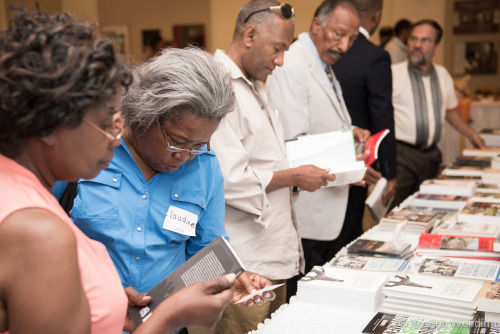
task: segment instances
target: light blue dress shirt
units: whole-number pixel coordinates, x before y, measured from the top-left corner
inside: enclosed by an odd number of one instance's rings
[[[211,152],[200,155],[185,163],[176,171],[159,173],[147,182],[123,140],[121,145],[114,149],[114,156],[109,167],[92,180],[80,180],[71,216],[76,225],[88,236],[103,243],[106,247],[119,273],[124,287],[131,286],[141,293],[150,290],[200,249],[220,235],[228,239],[224,227],[225,207],[223,179],[217,157]],[[171,206],[185,210],[197,216],[196,235],[190,236],[168,230],[163,227],[167,212]]]

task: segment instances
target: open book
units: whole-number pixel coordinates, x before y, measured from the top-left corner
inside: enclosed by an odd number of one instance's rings
[[[235,273],[237,277],[244,271],[242,263],[228,242],[221,236],[219,237],[206,246],[194,255],[150,291],[147,295],[152,297],[151,303],[146,306],[135,306],[130,308],[129,311],[135,326],[137,327],[149,318],[156,307],[165,299],[181,289],[198,282],[212,280],[229,273]]]
[[[359,153],[369,152],[369,155],[366,160],[365,159],[366,164],[371,166],[378,158],[378,153],[379,147],[382,141],[387,135],[390,131],[389,129],[385,129],[385,130],[380,131],[370,136],[368,140],[364,143],[364,149]]]
[[[303,165],[314,165],[321,168],[330,168],[330,173],[335,174],[336,178],[334,181],[328,183],[327,187],[355,183],[361,181],[366,170],[365,165],[363,161],[356,161],[356,152],[352,130],[344,130],[312,135],[301,136],[294,140],[288,141],[286,143],[287,152],[291,167],[297,167]]]

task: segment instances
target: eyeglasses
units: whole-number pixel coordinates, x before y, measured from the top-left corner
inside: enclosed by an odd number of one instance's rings
[[[279,9],[280,10],[280,14],[283,19],[287,20],[293,17],[294,15],[294,10],[292,6],[288,4],[282,4],[279,6],[274,6],[267,8],[258,10],[253,12],[249,14],[243,22],[243,23],[247,23],[251,16],[257,13],[270,10],[275,10]]]
[[[181,152],[187,152],[192,155],[198,155],[210,152],[210,142],[206,143],[207,149],[205,150],[192,149],[192,148],[188,149],[180,148],[170,145],[168,138],[168,137],[165,132],[162,122],[160,120],[159,124],[162,132],[162,134],[166,142],[167,148],[168,151],[176,153]]]
[[[109,133],[106,131],[102,129],[98,126],[84,118],[82,118],[82,121],[86,124],[103,134],[110,140],[113,146],[116,146],[120,144],[122,135],[121,136],[121,131],[119,128],[115,127],[111,128]]]

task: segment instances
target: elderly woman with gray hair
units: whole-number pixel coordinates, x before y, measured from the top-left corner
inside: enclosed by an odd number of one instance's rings
[[[115,155],[108,168],[104,170],[94,179],[79,181],[71,216],[75,223],[88,236],[105,244],[119,273],[124,286],[131,286],[141,292],[150,290],[190,257],[220,235],[227,237],[224,226],[225,210],[223,179],[217,158],[210,148],[210,139],[223,117],[234,108],[234,96],[229,77],[218,62],[206,52],[194,48],[182,49],[167,49],[161,54],[138,68],[134,75],[134,80],[123,98],[121,110],[124,121],[123,141],[114,151]],[[235,281],[236,289],[233,301],[237,301],[255,289],[270,285],[270,281],[256,274],[245,272]],[[264,301],[258,296],[242,304],[250,305]],[[267,292],[264,298],[274,298],[274,293]]]

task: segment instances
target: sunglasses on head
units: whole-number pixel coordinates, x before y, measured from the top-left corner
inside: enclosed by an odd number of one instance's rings
[[[257,13],[265,11],[274,10],[280,10],[280,14],[282,18],[287,20],[293,17],[294,15],[294,10],[292,6],[288,4],[282,4],[279,6],[274,6],[267,8],[258,10],[253,12],[249,14],[243,22],[243,23],[247,23],[251,16]]]

